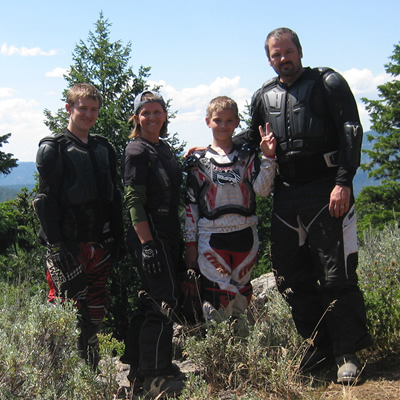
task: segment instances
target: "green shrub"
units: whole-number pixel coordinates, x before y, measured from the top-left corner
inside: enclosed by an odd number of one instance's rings
[[[363,290],[367,312],[368,324],[368,328],[373,338],[376,348],[382,355],[394,353],[400,354],[400,245],[400,230],[397,224],[391,226],[387,226],[381,231],[369,231],[364,233],[364,240],[359,252],[359,270],[360,286]]]
[[[280,398],[301,399],[311,390],[303,384],[298,366],[304,350],[303,342],[296,332],[288,306],[276,289],[272,289],[269,294],[269,298],[263,310],[257,310],[251,309],[252,318],[255,322],[254,326],[249,326],[249,334],[246,338],[236,336],[233,322],[227,321],[220,323],[209,323],[203,336],[192,336],[185,339],[185,351],[190,359],[195,363],[197,368],[202,371],[203,376],[189,379],[182,399],[195,399],[206,398],[213,399],[212,395],[226,391],[251,397],[228,397],[232,398],[268,398],[267,393],[274,393]],[[200,397],[205,390],[205,381],[210,385],[211,391],[208,397]]]
[[[77,328],[76,317],[76,309],[70,301],[62,304],[49,305],[45,300],[45,295],[42,291],[32,297],[27,286],[15,287],[0,283],[0,345],[1,349],[0,358],[0,399],[17,399],[15,398],[48,400],[87,400],[110,399],[115,391],[115,376],[111,379],[113,383],[103,374],[98,376],[80,359],[76,349],[76,343],[79,332]]]

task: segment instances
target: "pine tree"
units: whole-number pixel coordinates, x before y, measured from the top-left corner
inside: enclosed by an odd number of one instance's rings
[[[7,153],[0,151],[0,173],[6,175],[10,173],[12,168],[16,167],[18,165],[17,163],[17,159],[13,158],[13,154]],[[11,133],[9,133],[4,135],[0,136],[0,148],[4,145],[2,144],[7,144],[9,139],[11,135]]]
[[[90,31],[86,44],[82,39],[75,47],[72,56],[74,62],[65,78],[68,86],[62,95],[65,100],[68,89],[75,84],[84,82],[92,84],[102,93],[104,104],[100,111],[98,120],[93,131],[108,138],[115,148],[118,154],[122,154],[128,140],[129,133],[131,129],[127,122],[128,118],[132,115],[132,107],[135,96],[142,91],[148,88],[146,80],[150,74],[150,67],[140,66],[138,74],[134,73],[132,67],[128,65],[131,51],[131,42],[124,46],[121,41],[111,42],[110,37],[110,30],[111,24],[104,17],[102,12],[95,24],[95,33]],[[59,109],[54,116],[47,108],[44,112],[47,119],[45,123],[53,133],[62,132],[68,124],[68,115],[64,109]]]
[[[396,44],[389,63],[384,66],[387,73],[392,75],[393,79],[385,84],[378,86],[380,100],[369,100],[363,97],[362,101],[366,104],[366,108],[370,115],[372,123],[371,128],[379,134],[379,136],[368,135],[368,140],[374,143],[372,150],[363,150],[368,154],[370,161],[362,167],[369,172],[369,176],[386,181],[400,181],[400,82],[399,78],[400,74],[400,44]]]
[[[358,220],[359,231],[372,227],[373,228],[382,229],[385,225],[399,220],[400,215],[400,113],[400,44],[396,44],[393,53],[389,58],[390,62],[385,65],[386,72],[391,75],[394,79],[378,87],[380,100],[370,100],[366,98],[362,99],[370,115],[372,123],[371,127],[378,135],[367,135],[368,141],[373,142],[372,150],[362,150],[368,155],[369,161],[361,166],[364,170],[369,171],[369,176],[382,181],[381,186],[367,187],[363,188],[357,198]]]

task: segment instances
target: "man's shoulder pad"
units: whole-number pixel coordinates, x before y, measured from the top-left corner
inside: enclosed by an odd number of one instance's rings
[[[314,70],[317,70],[321,76],[324,76],[326,73],[335,72],[332,68],[328,67],[316,67],[318,68],[314,68]]]
[[[273,78],[272,78],[265,82],[262,86],[260,90],[262,90],[269,87],[274,86],[275,86],[277,82],[277,78],[275,77]]]
[[[40,140],[39,145],[43,143],[44,142],[50,142],[60,144],[63,140],[67,140],[64,134],[62,133],[56,133],[54,134],[53,134],[46,136]]]
[[[43,138],[39,143],[39,148],[36,157],[36,162],[38,166],[41,166],[47,163],[47,162],[60,154],[60,145],[57,139],[54,135],[48,136]]]
[[[275,78],[271,78],[271,79],[267,81],[257,90],[254,93],[251,100],[252,104],[260,99],[265,92],[274,87],[277,85],[277,79]]]
[[[340,88],[345,82],[344,78],[337,72],[334,69],[325,67],[319,67],[318,70],[319,71],[324,83],[327,87],[335,89],[336,88]]]

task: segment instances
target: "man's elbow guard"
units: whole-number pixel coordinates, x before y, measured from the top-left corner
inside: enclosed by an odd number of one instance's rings
[[[358,123],[350,122],[346,122],[344,125],[344,143],[341,145],[343,146],[340,152],[339,163],[344,168],[349,171],[355,171],[360,164],[361,152],[361,148],[363,132],[362,126]]]

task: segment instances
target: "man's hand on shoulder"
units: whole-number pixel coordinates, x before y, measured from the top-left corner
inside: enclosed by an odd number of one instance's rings
[[[206,150],[206,147],[200,147],[196,146],[194,147],[190,147],[192,148],[188,149],[184,155],[184,158],[186,158],[191,155],[195,152],[198,151],[202,151]]]

